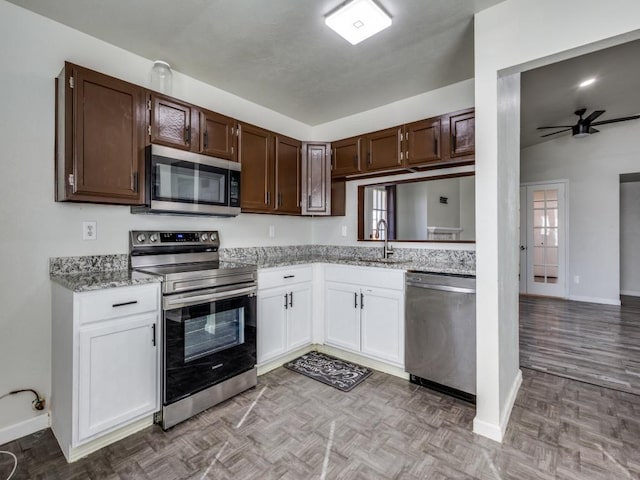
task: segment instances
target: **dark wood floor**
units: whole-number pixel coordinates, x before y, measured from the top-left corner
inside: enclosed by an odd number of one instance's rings
[[[16,479],[218,479],[282,479],[293,480],[316,479],[480,479],[484,480],[571,479],[640,479],[640,397],[525,369],[523,385],[517,399],[504,443],[500,444],[471,433],[475,410],[473,406],[411,384],[404,380],[377,372],[352,391],[345,393],[285,369],[281,368],[259,378],[258,386],[165,432],[156,426],[150,427],[71,465],[67,465],[49,429],[0,447],[15,453],[20,458]],[[6,478],[10,465],[8,457],[0,457],[0,479]]]
[[[521,366],[640,395],[640,297],[621,296],[623,306],[613,306],[540,297],[522,296],[520,300],[520,362]]]

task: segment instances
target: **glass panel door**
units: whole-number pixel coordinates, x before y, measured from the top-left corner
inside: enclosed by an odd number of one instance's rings
[[[551,183],[527,186],[527,203],[525,211],[527,218],[527,245],[525,246],[527,262],[527,272],[526,293],[561,297],[565,297],[565,233],[566,229],[564,208],[565,196],[564,183]]]

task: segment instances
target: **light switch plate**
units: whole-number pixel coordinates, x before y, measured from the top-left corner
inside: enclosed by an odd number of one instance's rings
[[[269,227],[268,233],[270,238],[274,238],[275,236],[275,226],[271,225]]]
[[[342,225],[341,232],[342,237],[346,237],[347,235],[347,227],[346,225]]]
[[[83,240],[97,240],[97,221],[86,221],[82,223],[82,236]]]

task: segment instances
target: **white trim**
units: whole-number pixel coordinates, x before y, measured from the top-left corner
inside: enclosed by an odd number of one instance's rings
[[[13,441],[41,430],[48,428],[50,425],[50,417],[48,411],[47,413],[38,415],[18,423],[0,429],[0,445]]]
[[[309,345],[298,349],[292,352],[289,352],[283,355],[271,360],[266,363],[257,365],[257,375],[260,376],[265,374],[277,368],[278,368],[300,356],[305,354],[313,350],[315,350],[314,345]]]
[[[620,300],[605,298],[594,297],[584,296],[570,295],[568,298],[569,300],[582,302],[595,303],[609,305],[620,306],[621,304]]]
[[[409,379],[409,374],[404,371],[404,368],[396,366],[355,353],[346,351],[341,349],[326,345],[316,345],[317,349],[319,352],[334,356],[344,360],[354,362],[366,367],[404,379]]]
[[[69,454],[66,460],[70,463],[74,462],[86,456],[135,433],[149,426],[153,425],[155,416],[151,415],[134,422],[124,427],[77,447],[70,448]],[[64,447],[62,451],[66,454]]]
[[[511,413],[520,387],[522,383],[522,371],[519,369],[506,399],[505,406],[500,420],[500,424],[498,425],[474,418],[473,423],[473,431],[474,433],[488,438],[498,442],[502,443],[508,424]]]
[[[640,297],[640,291],[628,290],[621,290],[620,294],[622,295],[631,296]]]

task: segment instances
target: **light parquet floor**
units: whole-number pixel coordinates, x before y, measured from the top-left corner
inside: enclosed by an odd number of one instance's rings
[[[500,444],[471,433],[475,410],[473,406],[378,371],[351,392],[345,393],[281,367],[259,378],[258,386],[165,432],[155,425],[72,464],[67,465],[49,429],[0,447],[15,453],[20,461],[15,479],[209,479],[226,480],[272,479],[293,480],[316,479],[480,479],[484,480],[529,479],[640,479],[640,397],[525,369],[523,385],[519,393],[504,442]],[[0,478],[9,471],[10,461],[4,455],[0,460]]]
[[[520,362],[521,366],[640,395],[640,297],[622,296],[622,306],[613,306],[542,297],[520,296]]]

